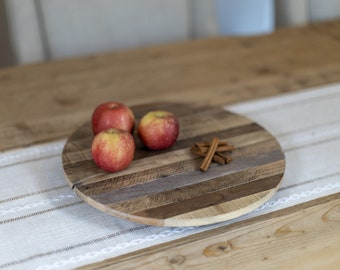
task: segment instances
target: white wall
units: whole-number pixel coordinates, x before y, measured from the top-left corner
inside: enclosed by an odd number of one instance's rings
[[[100,51],[116,50],[126,48],[145,46],[152,44],[171,42],[188,39],[190,31],[188,21],[188,5],[187,1],[179,0],[169,0],[165,1],[153,0],[95,0],[97,1],[89,0],[44,0],[40,2],[44,22],[50,57],[53,58],[63,58],[75,55],[82,55],[94,53]]]
[[[242,19],[239,23],[245,23],[239,28],[238,33],[249,23],[247,32],[257,21],[258,30],[271,31],[271,28],[264,28],[272,23],[270,17],[258,16],[252,20],[248,17],[256,14],[254,9],[249,3],[236,12],[225,6],[226,3],[239,5],[245,1],[229,0],[91,0],[5,0],[12,46],[17,62],[21,64],[80,55],[84,55],[98,52],[163,43],[172,42],[221,34],[225,35],[236,34],[231,31],[225,31],[229,26],[240,18],[243,13],[247,15],[247,20]],[[340,18],[340,0],[246,0],[256,2],[256,9],[260,10],[259,7],[260,3],[267,3],[267,12],[275,12],[276,22],[276,27],[305,24],[316,21]],[[256,34],[256,29],[250,31],[243,34]],[[0,48],[2,55],[7,55],[4,48]],[[247,13],[247,8],[253,11]],[[275,5],[275,10],[271,8]],[[234,21],[230,22],[231,17]]]

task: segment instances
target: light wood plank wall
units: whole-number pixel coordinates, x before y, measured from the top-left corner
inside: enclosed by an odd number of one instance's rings
[[[153,0],[20,0],[5,0],[5,8],[7,13],[11,44],[14,55],[12,63],[22,64],[94,53],[101,51],[117,50],[127,48],[145,46],[162,43],[173,42],[189,39],[218,35],[219,31],[217,24],[214,0],[167,0],[161,1]],[[281,27],[304,24],[311,22],[332,19],[340,17],[340,0],[274,0],[275,6],[276,27]],[[5,55],[6,51],[2,49],[1,53]]]

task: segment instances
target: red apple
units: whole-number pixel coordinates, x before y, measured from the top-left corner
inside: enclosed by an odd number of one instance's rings
[[[92,123],[93,133],[96,134],[105,129],[113,128],[125,130],[132,133],[134,128],[135,122],[135,118],[133,113],[129,107],[121,103],[115,102],[107,102],[97,106],[92,115]]]
[[[170,147],[174,144],[177,139],[179,132],[179,123],[175,115],[171,113],[166,111],[157,110],[155,111],[151,111],[144,115],[141,119],[138,126],[138,135],[143,144],[150,149],[155,150],[160,150],[165,149]]]
[[[110,172],[114,172],[122,170],[128,167],[133,159],[135,151],[135,144],[133,136],[128,132],[124,130],[116,129],[108,129],[100,132],[94,136],[92,143],[92,156],[95,163],[101,168],[106,171]]]

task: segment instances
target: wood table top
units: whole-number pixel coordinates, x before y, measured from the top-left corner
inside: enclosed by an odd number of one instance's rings
[[[250,37],[218,37],[89,56],[0,69],[0,151],[23,147],[40,143],[66,138],[88,120],[95,106],[104,101],[111,100],[118,100],[132,106],[155,102],[189,102],[202,105],[219,106],[297,91],[310,87],[322,85],[340,81],[340,20],[300,27],[281,29],[270,35]],[[159,268],[172,267],[180,269],[182,260],[192,260],[193,269],[224,269],[229,257],[219,255],[233,246],[228,242],[220,242],[220,237],[229,238],[235,234],[236,229],[244,235],[261,239],[263,244],[256,248],[257,254],[266,248],[271,239],[259,234],[259,229],[271,225],[282,226],[284,219],[295,220],[303,230],[304,226],[319,219],[323,212],[340,204],[339,193],[327,197],[246,221],[241,224],[234,224],[108,260],[84,268],[92,269],[96,266],[106,268],[123,269],[126,265],[148,269],[149,262],[157,259]],[[340,225],[337,231],[329,230],[329,223],[319,224],[313,231],[308,227],[303,237],[305,248],[292,248],[289,239],[291,235],[282,233],[280,242],[275,243],[278,248],[272,252],[273,258],[272,268],[284,266],[298,269],[300,257],[309,264],[305,267],[321,265],[329,269],[334,269],[339,261],[340,242],[333,234],[339,235]],[[234,257],[238,264],[233,265],[233,269],[244,269],[252,261],[252,269],[261,269],[262,263],[270,258],[263,258],[263,261],[254,261],[254,247],[245,247],[242,256]],[[329,248],[325,251],[315,238],[316,233],[329,240]],[[285,258],[293,252],[297,253],[288,264]]]

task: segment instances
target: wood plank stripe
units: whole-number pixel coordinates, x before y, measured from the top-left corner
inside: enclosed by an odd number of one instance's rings
[[[202,157],[193,156],[188,149],[184,149],[165,154],[155,159],[155,157],[142,159],[131,164],[131,168],[123,172],[112,175],[108,178],[92,178],[75,185],[80,191],[89,196],[100,193],[104,190],[106,192],[113,190],[118,190],[122,188],[130,187],[154,181],[158,179],[164,181],[164,179],[172,175],[179,174],[184,171],[190,174],[197,179],[209,177],[210,172],[203,174],[197,171],[202,160]],[[275,140],[271,139],[263,141],[260,136],[257,136],[255,141],[250,140],[253,144],[237,148],[232,154],[232,156],[237,162],[245,157],[257,156],[262,153],[266,153],[272,151],[277,150],[278,146]],[[231,164],[223,166],[214,173],[225,174],[225,170],[232,171],[236,164],[233,161]],[[245,168],[247,165],[240,163],[241,168]],[[170,160],[175,160],[169,164],[167,161]]]
[[[270,189],[246,196],[241,197],[237,199],[226,202],[216,205],[211,206],[165,219],[163,220],[163,226],[194,226],[198,223],[203,225],[220,222],[230,219],[235,218],[239,216],[249,212],[257,208],[271,197],[275,193],[277,189]]]
[[[176,202],[168,204],[158,207],[146,209],[132,214],[144,217],[150,217],[162,219],[166,219],[172,217],[182,214],[188,213],[196,210],[211,206],[216,206],[222,203],[227,202],[258,193],[269,190],[275,188],[282,178],[282,174],[278,174],[273,176],[260,179],[254,182],[251,182],[246,184],[233,186],[229,188],[219,189],[215,192],[211,192],[207,191],[205,194]]]
[[[180,151],[176,151],[175,148],[170,151],[165,151],[157,152],[152,155],[148,154],[143,158],[136,158],[132,163],[127,170],[110,174],[103,171],[93,163],[92,159],[80,160],[75,163],[65,162],[64,158],[68,155],[63,155],[64,168],[71,186],[79,186],[107,180],[108,179],[118,179],[122,177],[125,179],[131,178],[138,182],[136,172],[142,175],[142,171],[147,174],[149,170],[158,166],[164,169],[163,164],[165,161],[168,167],[173,165],[183,169],[192,170],[192,167],[187,167],[182,164],[186,160],[191,160],[196,164],[195,158],[197,158],[190,153],[189,148],[194,142],[205,140],[208,140],[214,136],[217,136],[223,140],[229,141],[235,145],[235,147],[239,147],[269,139],[273,140],[272,136],[262,130],[259,130],[259,126],[251,124],[250,126],[247,125],[244,129],[242,128],[233,129],[229,132],[213,133],[207,134],[203,137],[198,138],[185,143],[183,147]],[[122,185],[130,185],[127,182]],[[164,172],[160,175],[169,174]]]
[[[194,116],[200,119],[193,122],[192,115],[188,115],[187,119],[179,118],[180,126],[180,134],[177,142],[172,149],[178,149],[195,139],[199,140],[201,136],[205,136],[210,133],[227,132],[233,133],[233,129],[251,128],[255,129],[259,127],[250,120],[244,117],[220,110],[218,111],[214,110],[205,112]],[[81,150],[91,149],[90,148],[93,136],[90,122],[86,122],[75,134],[73,134],[69,139],[63,151],[65,158],[65,164],[75,162],[74,157],[69,153],[77,153]],[[134,134],[136,141],[136,147],[140,150],[137,154],[136,158],[140,158],[143,157],[149,153],[149,155],[155,154],[155,152],[146,151],[137,137],[137,134]],[[88,154],[84,156],[91,158]],[[137,155],[141,153],[141,157]]]
[[[197,196],[222,189],[236,187],[236,186],[258,181],[264,177],[275,175],[282,174],[282,162],[279,155],[278,160],[268,165],[268,160],[259,158],[259,162],[252,167],[239,168],[236,172],[234,167],[231,169],[230,173],[219,176],[220,172],[215,172],[211,173],[210,178],[203,176],[198,172],[193,175],[181,174],[169,177],[168,181],[155,181],[147,184],[139,185],[122,190],[102,193],[91,197],[101,203],[117,210],[127,212],[136,211],[141,211],[145,209],[157,207],[163,205],[181,201]],[[219,165],[216,169],[224,170]],[[211,175],[216,175],[212,178]],[[261,160],[263,164],[261,165]]]

